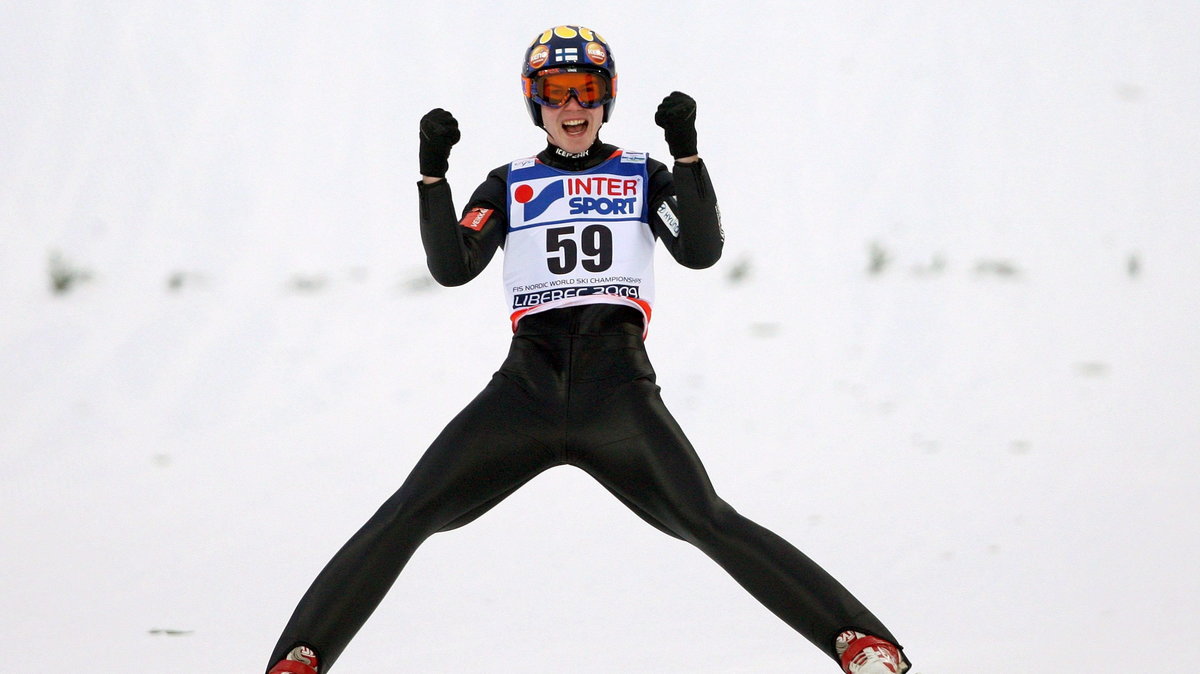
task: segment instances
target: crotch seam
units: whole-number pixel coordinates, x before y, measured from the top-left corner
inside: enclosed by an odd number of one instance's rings
[[[569,337],[569,348],[566,363],[566,386],[562,424],[562,457],[565,463],[573,462],[574,454],[572,447],[572,426],[575,380],[574,370],[576,357],[579,346],[579,335],[573,330]]]

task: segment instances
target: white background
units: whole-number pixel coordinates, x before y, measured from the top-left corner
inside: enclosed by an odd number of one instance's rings
[[[1168,671],[1200,634],[1197,499],[1200,435],[1200,5],[1193,2],[548,3],[186,2],[8,2],[0,12],[0,584],[0,649],[6,672],[259,672],[293,606],[324,562],[397,486],[434,435],[481,388],[506,353],[508,334],[497,263],[470,286],[443,290],[428,280],[417,229],[417,119],[432,106],[453,110],[464,132],[448,174],[460,203],[491,168],[542,148],[519,97],[519,57],[537,32],[559,23],[585,23],[610,40],[620,71],[620,99],[603,139],[667,158],[652,111],[671,89],[698,99],[700,146],[718,188],[728,238],[724,260],[703,273],[681,269],[660,252],[657,313],[648,344],[668,403],[704,458],[721,494],[745,514],[786,537],[840,578],[902,637],[920,674]],[[472,526],[430,539],[338,664],[337,672],[833,672],[836,668],[696,551],[647,527],[577,469],[550,470]],[[90,277],[61,295],[50,292],[52,256]]]

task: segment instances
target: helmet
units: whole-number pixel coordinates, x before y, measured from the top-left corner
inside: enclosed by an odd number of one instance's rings
[[[617,74],[612,52],[607,43],[599,34],[583,26],[562,25],[544,31],[530,44],[525,53],[522,69],[522,85],[527,109],[534,124],[539,127],[543,126],[540,104],[532,98],[534,79],[540,73],[550,70],[569,72],[589,71],[598,73],[605,77],[609,84],[610,97],[603,105],[603,122],[607,122],[615,105]]]

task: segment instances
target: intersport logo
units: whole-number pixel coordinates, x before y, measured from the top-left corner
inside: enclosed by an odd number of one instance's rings
[[[539,178],[512,185],[512,200],[523,207],[523,220],[527,225],[584,218],[615,219],[626,219],[639,216],[642,209],[642,180],[640,176],[602,175]]]

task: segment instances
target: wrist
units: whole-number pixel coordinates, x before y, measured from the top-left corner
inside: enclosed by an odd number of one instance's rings
[[[666,131],[665,138],[671,156],[677,159],[691,157],[698,155],[697,142],[697,134],[694,127],[687,128],[669,129]]]
[[[418,165],[419,172],[421,176],[431,178],[444,178],[448,170],[449,166],[448,159],[444,156],[435,156],[423,154],[420,158]]]

